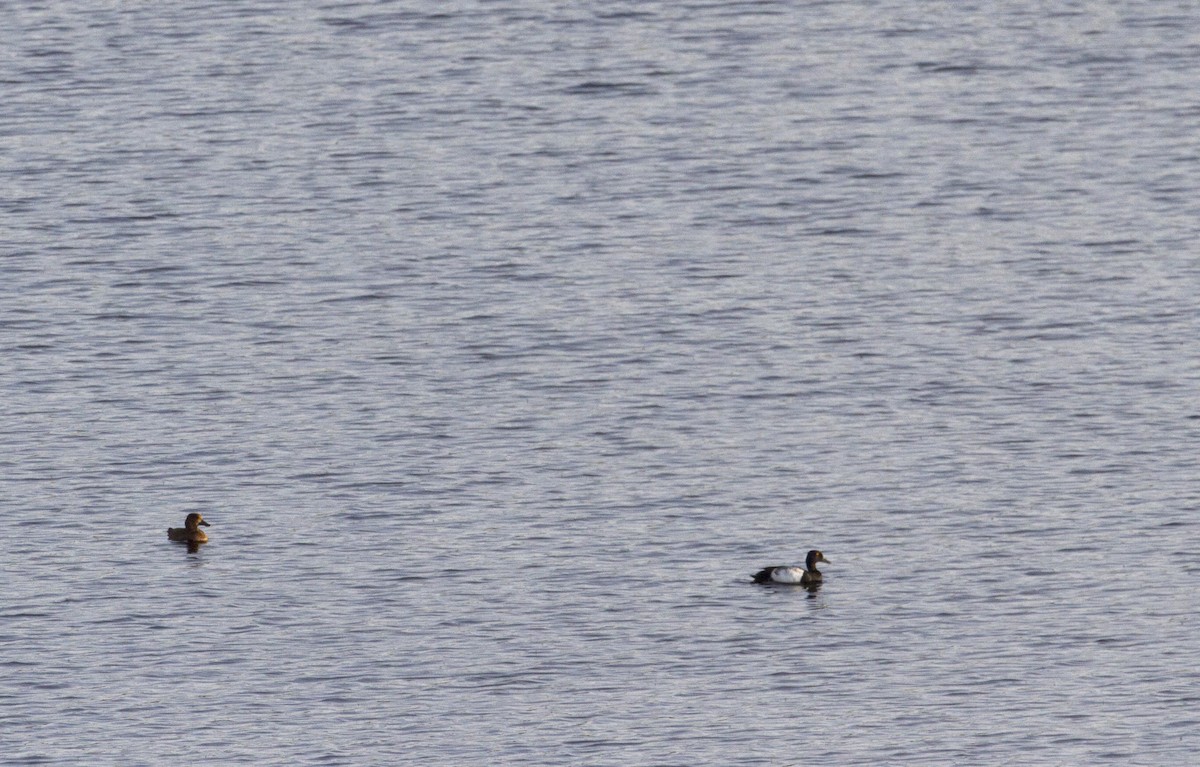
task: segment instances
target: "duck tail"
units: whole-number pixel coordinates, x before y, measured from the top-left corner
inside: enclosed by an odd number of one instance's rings
[[[767,583],[771,582],[771,577],[774,567],[767,567],[755,574],[754,573],[753,579],[755,583]]]

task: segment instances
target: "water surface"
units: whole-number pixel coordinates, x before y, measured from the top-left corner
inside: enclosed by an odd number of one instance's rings
[[[0,289],[0,499],[0,749],[12,764],[833,765],[1190,764],[1200,744],[1197,476],[1200,443],[1196,135],[1200,17],[1186,6],[1155,3],[966,5],[886,3],[725,3],[179,4],[80,10],[28,2],[3,13]],[[753,587],[748,576],[766,564],[798,563],[812,546],[831,558],[821,590]],[[193,554],[164,538],[192,510],[206,515],[212,541]]]

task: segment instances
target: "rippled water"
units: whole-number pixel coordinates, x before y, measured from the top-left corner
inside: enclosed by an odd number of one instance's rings
[[[1200,491],[1200,289],[1197,121],[1200,114],[1200,14],[1187,3],[875,3],[640,3],[176,4],[78,8],[36,2],[7,7],[0,28],[0,354],[0,499],[0,752],[10,764],[1191,765],[1200,746]],[[819,591],[749,584],[759,566],[800,562],[812,546],[832,560]],[[192,555],[162,533],[193,510],[209,519],[211,542]]]

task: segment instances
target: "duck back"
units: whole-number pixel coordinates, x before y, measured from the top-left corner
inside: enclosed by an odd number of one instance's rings
[[[202,531],[198,530],[194,531],[190,531],[185,528],[168,528],[167,533],[168,539],[172,541],[202,543],[207,541],[207,535]]]

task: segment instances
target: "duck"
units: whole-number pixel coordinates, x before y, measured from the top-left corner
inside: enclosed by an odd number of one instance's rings
[[[207,535],[202,531],[198,529],[200,525],[209,526],[211,525],[202,518],[201,514],[193,512],[187,515],[184,528],[168,528],[167,533],[169,540],[173,541],[186,542],[190,544],[204,543],[208,541]]]
[[[773,566],[764,568],[753,576],[754,582],[760,584],[773,583],[812,586],[822,583],[823,578],[822,574],[816,567],[817,562],[832,563],[818,550],[811,550],[807,553],[805,567],[791,566]]]

